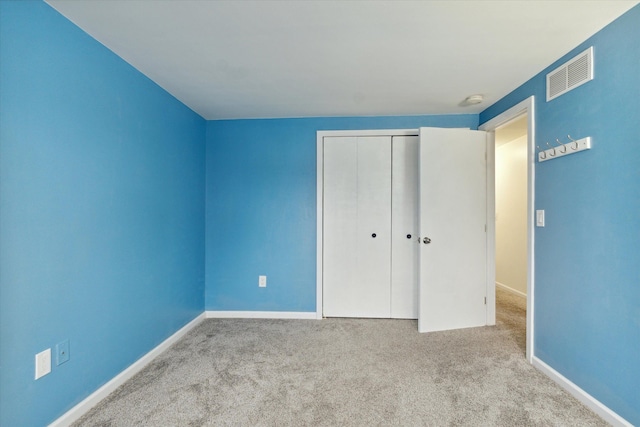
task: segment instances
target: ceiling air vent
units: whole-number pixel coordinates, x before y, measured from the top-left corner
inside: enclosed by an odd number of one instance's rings
[[[591,47],[548,74],[547,75],[547,102],[587,82],[593,79],[593,47]]]

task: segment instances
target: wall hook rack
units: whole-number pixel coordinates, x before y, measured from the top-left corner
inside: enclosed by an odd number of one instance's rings
[[[570,142],[562,144],[559,139],[556,139],[557,147],[552,147],[547,141],[546,145],[551,148],[538,152],[538,162],[541,162],[557,158],[582,151],[587,150],[591,148],[591,137],[586,137],[575,141],[569,134],[567,136]]]

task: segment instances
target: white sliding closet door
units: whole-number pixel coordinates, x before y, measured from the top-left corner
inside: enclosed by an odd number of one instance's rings
[[[419,228],[418,213],[418,188],[419,138],[415,136],[393,136],[392,141],[392,242],[391,265],[391,318],[418,319],[418,257],[419,249],[418,232]]]
[[[323,252],[323,315],[330,317],[390,317],[391,239],[391,136],[372,136],[368,137],[324,137]]]

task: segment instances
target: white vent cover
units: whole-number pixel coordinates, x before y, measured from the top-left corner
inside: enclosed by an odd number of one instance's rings
[[[547,102],[587,82],[593,79],[593,47],[590,47],[579,55],[547,74]]]

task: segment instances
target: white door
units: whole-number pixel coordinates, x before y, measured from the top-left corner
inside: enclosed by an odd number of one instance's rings
[[[372,136],[368,137],[324,137],[323,252],[323,315],[329,317],[390,317],[391,229],[391,136]]]
[[[419,315],[418,328],[420,332],[437,331],[486,325],[486,300],[487,282],[486,183],[486,150],[488,137],[486,132],[457,129],[420,128],[419,199],[420,238],[424,241],[420,244],[419,293]]]
[[[393,136],[392,141],[392,236],[391,259],[391,318],[397,318],[414,319],[418,318],[418,214],[418,172],[419,140],[417,136]]]

